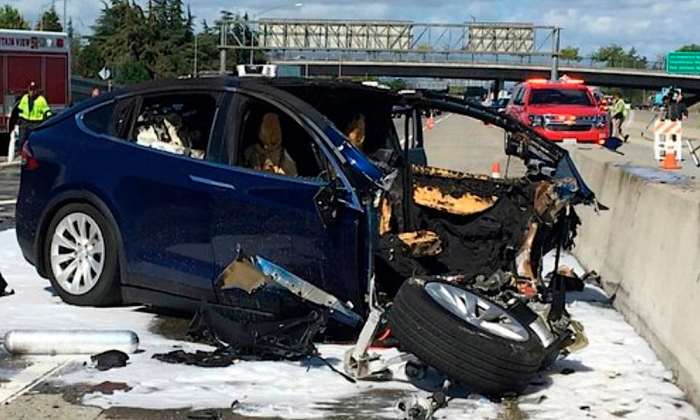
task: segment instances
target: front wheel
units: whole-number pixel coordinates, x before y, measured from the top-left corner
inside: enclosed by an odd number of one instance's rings
[[[98,210],[88,204],[76,203],[65,206],[56,213],[48,229],[44,249],[44,255],[53,288],[66,303],[82,306],[106,306],[119,303],[121,299],[118,272],[117,243],[114,231],[110,224]]]
[[[466,386],[473,391],[496,397],[512,393],[520,393],[526,388],[541,366],[545,355],[544,348],[536,334],[512,313],[499,305],[467,290],[447,283],[412,279],[403,284],[395,299],[389,315],[389,320],[392,330],[402,349],[414,354],[423,362]]]

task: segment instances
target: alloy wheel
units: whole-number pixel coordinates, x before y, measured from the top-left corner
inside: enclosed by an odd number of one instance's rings
[[[96,221],[86,213],[71,213],[63,218],[57,225],[51,238],[50,255],[50,264],[56,281],[61,288],[73,295],[82,295],[88,293],[97,283],[102,273],[105,262],[105,244],[102,232]]]

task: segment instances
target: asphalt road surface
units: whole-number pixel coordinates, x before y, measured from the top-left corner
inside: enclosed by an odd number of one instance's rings
[[[15,203],[19,186],[19,165],[3,165],[0,168],[0,231],[9,228],[14,227],[14,221]]]
[[[524,166],[518,159],[508,159],[504,152],[504,143],[503,130],[497,127],[484,124],[471,118],[455,114],[445,114],[435,119],[435,127],[431,129],[424,129],[424,141],[429,165],[464,172],[491,175],[493,163],[500,164],[501,175],[510,177],[521,176],[524,172]]]

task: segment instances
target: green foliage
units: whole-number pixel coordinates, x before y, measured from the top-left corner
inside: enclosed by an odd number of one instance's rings
[[[218,56],[219,52],[218,48],[219,42],[219,31],[209,26],[205,19],[202,23],[202,31],[197,36],[197,47],[198,71],[213,71],[218,70],[219,66]]]
[[[0,29],[19,29],[24,30],[29,29],[29,25],[23,17],[19,11],[19,10],[9,5],[5,5],[0,8]]]
[[[564,48],[559,51],[559,55],[560,59],[564,60],[575,61],[579,61],[583,58],[579,55],[579,48],[571,47],[568,47]]]
[[[98,73],[105,64],[100,51],[96,45],[92,44],[88,44],[87,46],[79,49],[79,53],[76,55],[74,54],[72,59],[73,67],[73,72],[84,77],[94,79],[98,77]]]
[[[406,81],[404,79],[396,78],[386,83],[386,85],[390,87],[393,91],[399,91],[407,89],[408,85]]]
[[[700,52],[700,45],[693,43],[692,44],[684,45],[676,51],[681,52]]]
[[[39,20],[35,26],[35,30],[46,31],[61,32],[63,31],[63,27],[54,5],[52,3],[52,6],[42,14]]]
[[[647,58],[639,55],[635,48],[631,48],[626,52],[621,46],[614,44],[611,45],[606,47],[601,47],[592,55],[592,59],[598,61],[605,62],[608,67],[641,68],[647,68]]]
[[[152,79],[171,78],[184,75],[189,75],[192,71],[194,41],[193,18],[189,9],[185,10],[183,0],[149,0],[144,10],[135,0],[111,0],[103,2],[103,8],[93,28],[93,34],[88,44],[80,51],[75,70],[85,77],[96,77],[96,73],[104,66],[111,68],[118,82],[127,84]]]
[[[144,64],[140,62],[126,62],[119,65],[116,71],[115,80],[118,84],[127,84],[140,82],[150,80],[151,74]]]
[[[102,9],[92,28],[92,34],[84,43],[69,21],[67,29],[71,40],[73,73],[88,78],[95,78],[102,67],[110,68],[117,82],[126,84],[151,79],[173,78],[192,75],[194,71],[195,38],[198,72],[219,70],[220,25],[223,19],[238,19],[247,20],[247,16],[236,15],[222,10],[220,18],[211,27],[203,20],[201,32],[195,35],[194,26],[194,17],[184,0],[102,0]],[[229,25],[228,39],[245,39],[248,46],[256,35],[242,25]],[[250,51],[228,50],[229,71],[235,63],[248,63]],[[0,22],[15,21],[22,18],[16,10],[7,6],[0,10]],[[45,30],[54,29],[52,22],[60,24],[53,8],[46,12],[43,26]],[[255,52],[254,62],[262,62],[264,57],[261,52]]]

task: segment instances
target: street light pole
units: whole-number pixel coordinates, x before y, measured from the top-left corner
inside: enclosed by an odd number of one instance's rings
[[[560,28],[554,26],[552,36],[553,40],[552,51],[552,61],[551,76],[551,80],[554,81],[558,80],[559,76],[558,75],[559,57],[560,47]]]
[[[226,40],[227,24],[224,20],[221,24],[220,33],[220,66],[219,73],[223,76],[226,72],[227,63]]]
[[[291,6],[283,3],[283,5],[278,5],[264,10],[256,14],[251,17],[251,21],[255,21],[255,20],[263,15],[273,11],[290,7]],[[252,28],[250,35],[251,39],[250,60],[250,64],[253,65],[254,63],[254,38]],[[304,3],[298,2],[292,5],[293,7],[298,8],[302,7]]]
[[[198,35],[196,32],[194,35],[194,50],[193,71],[193,76],[194,78],[198,77]]]
[[[63,0],[63,31],[66,32],[67,32],[68,28],[67,15],[67,4],[68,0]]]

